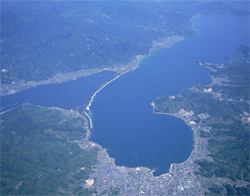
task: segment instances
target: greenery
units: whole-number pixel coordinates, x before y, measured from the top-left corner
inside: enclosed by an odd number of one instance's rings
[[[1,1],[1,69],[7,69],[1,73],[2,84],[9,84],[13,82],[25,81],[24,82],[45,80],[54,76],[58,73],[65,73],[92,68],[100,68],[127,64],[138,55],[149,53],[153,41],[163,39],[170,35],[188,35],[194,33],[191,24],[190,19],[198,13],[234,13],[247,14],[243,11],[234,10],[222,3],[210,2],[211,3],[185,2],[167,2],[113,1],[55,1],[21,1],[17,3],[16,1]]]
[[[216,65],[205,65],[216,70],[210,73],[214,78],[221,79],[227,79],[221,83],[217,83],[207,86],[203,85],[199,85],[195,88],[183,90],[180,95],[174,99],[171,97],[159,97],[155,102],[156,105],[155,112],[174,113],[178,112],[182,108],[188,111],[193,111],[196,116],[202,113],[210,115],[208,116],[210,117],[202,120],[196,118],[197,122],[201,122],[201,126],[212,128],[210,132],[200,131],[200,136],[208,139],[208,149],[213,160],[214,161],[203,160],[195,161],[200,166],[197,173],[205,177],[224,177],[229,178],[234,181],[241,180],[250,182],[249,149],[249,130],[250,128],[248,118],[245,112],[249,112],[249,107],[248,102],[250,93],[249,80],[249,48],[241,45],[236,47],[236,51],[232,57],[228,58],[228,62],[221,67]],[[233,195],[246,193],[247,189],[249,194],[249,187],[244,187],[238,188],[227,185],[223,188],[217,185],[213,185],[210,189],[212,195]],[[203,91],[209,88],[213,90],[209,93]]]
[[[223,186],[225,187],[227,191],[227,195],[235,196],[236,195],[246,195],[244,196],[250,195],[250,185],[249,185],[246,187],[239,187],[233,186],[229,184],[227,184]]]
[[[25,104],[2,115],[1,132],[1,195],[47,195],[58,194],[62,195],[79,194],[86,195],[86,193],[92,194],[93,190],[83,190],[84,180],[88,179],[89,175],[93,170],[93,167],[96,163],[96,149],[90,149],[82,150],[73,140],[85,137],[86,131],[83,127],[84,120],[70,115],[66,112],[55,109],[51,109]],[[86,169],[81,170],[82,166]]]
[[[211,192],[207,192],[206,191],[205,196],[222,196],[226,194],[226,190],[222,187],[218,185],[214,185],[216,184],[212,185],[208,190]]]
[[[205,195],[206,196],[240,196],[238,195],[246,196],[250,195],[250,185],[246,186],[248,187],[233,186],[229,184],[226,184],[222,186],[213,184],[209,189],[210,192],[206,192]]]

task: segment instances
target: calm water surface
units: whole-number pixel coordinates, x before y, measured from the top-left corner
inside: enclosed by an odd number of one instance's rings
[[[189,157],[193,147],[193,139],[191,129],[181,120],[170,116],[153,114],[152,109],[151,102],[161,95],[178,95],[183,88],[191,87],[200,83],[205,84],[209,84],[211,80],[208,74],[208,70],[198,65],[196,61],[219,63],[225,63],[225,56],[230,56],[234,51],[235,44],[249,44],[248,36],[249,32],[248,26],[249,22],[248,17],[239,17],[227,15],[200,16],[193,20],[194,27],[198,33],[190,37],[186,37],[184,41],[177,43],[171,48],[158,50],[142,60],[138,69],[125,74],[107,86],[97,94],[91,107],[94,124],[93,134],[91,139],[109,150],[110,155],[116,159],[116,164],[133,167],[142,166],[159,169],[154,173],[157,175],[167,172],[171,163],[179,163],[184,161]],[[5,109],[11,108],[12,104],[19,105],[26,102],[43,106],[54,106],[69,109],[86,104],[92,94],[105,82],[110,80],[115,77],[115,73],[106,71],[96,74],[60,84],[44,85],[29,89],[12,95],[1,97],[1,106]]]
[[[77,78],[79,79],[59,84],[55,84],[43,85],[35,87],[19,92],[15,94],[1,97],[1,109],[2,111],[24,103],[29,103],[42,106],[49,107],[58,107],[66,109],[72,109],[78,106],[83,105],[87,103],[94,92],[104,83],[112,79],[116,74],[115,72],[107,71],[103,71],[103,72],[95,74],[85,77]]]
[[[154,52],[148,57],[144,58],[141,62],[139,68],[122,76],[99,92],[95,98],[91,108],[94,125],[93,135],[91,139],[109,150],[109,154],[116,159],[116,164],[133,167],[142,166],[146,166],[152,168],[158,168],[154,175],[158,175],[168,172],[171,163],[179,163],[184,161],[189,157],[193,147],[193,142],[192,131],[182,120],[166,115],[157,115],[152,112],[151,102],[161,95],[178,95],[183,88],[191,87],[200,83],[205,84],[209,84],[211,80],[208,74],[208,70],[198,65],[196,59],[202,62],[225,63],[225,57],[232,55],[235,45],[240,44],[248,44],[248,17],[239,17],[228,15],[210,15],[208,16],[200,16],[193,20],[193,25],[198,34],[188,37],[186,37],[184,41],[177,43],[172,48],[159,50]]]

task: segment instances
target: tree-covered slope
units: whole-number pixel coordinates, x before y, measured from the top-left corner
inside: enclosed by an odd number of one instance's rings
[[[86,132],[83,119],[75,116],[68,111],[56,109],[51,109],[25,104],[5,113],[1,117],[1,195],[52,195],[57,194],[61,195],[80,194],[91,192],[91,190],[83,189],[84,182],[92,171],[96,161],[96,154],[97,150],[92,148],[83,150],[73,141],[86,137]]]
[[[135,59],[137,55],[148,54],[154,40],[160,40],[172,35],[188,35],[194,33],[191,24],[190,19],[198,13],[206,13],[217,12],[222,13],[236,11],[229,7],[219,3],[198,4],[197,2],[183,2],[127,1],[14,1],[2,1],[1,6],[1,76],[2,84],[6,84],[17,83],[21,81],[25,82],[46,80],[53,77],[58,73],[65,73],[95,68],[100,68],[124,65]]]

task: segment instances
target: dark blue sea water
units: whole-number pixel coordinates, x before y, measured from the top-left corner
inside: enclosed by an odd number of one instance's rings
[[[228,15],[211,15],[205,16],[201,15],[193,20],[193,25],[198,34],[188,37],[186,37],[184,41],[177,43],[171,48],[156,51],[141,61],[139,68],[122,76],[110,84],[97,94],[91,107],[92,114],[94,125],[93,135],[91,139],[109,150],[110,155],[116,159],[116,164],[133,167],[142,166],[159,169],[154,173],[157,175],[168,172],[171,163],[179,163],[184,161],[189,157],[193,147],[192,131],[183,121],[174,117],[165,115],[157,115],[152,112],[151,102],[161,95],[177,95],[184,88],[191,87],[200,83],[208,85],[211,81],[208,70],[198,65],[195,60],[203,62],[224,63],[226,57],[231,55],[234,51],[235,44],[249,44],[248,36],[249,32],[248,27],[249,21],[247,16],[243,17]]]
[[[152,110],[151,102],[161,95],[177,95],[182,89],[194,86],[199,83],[208,84],[211,80],[208,74],[208,70],[198,65],[196,59],[202,62],[225,63],[225,57],[230,56],[234,51],[235,44],[249,44],[248,36],[249,32],[249,21],[248,16],[243,17],[228,15],[209,15],[207,16],[200,16],[193,20],[194,27],[198,33],[189,37],[185,37],[184,41],[177,43],[171,48],[158,50],[142,60],[138,69],[125,74],[107,86],[97,94],[92,104],[91,108],[94,124],[93,135],[90,139],[109,149],[110,155],[115,158],[118,165],[123,165],[132,167],[145,166],[159,169],[154,173],[157,175],[167,172],[171,163],[179,163],[185,161],[189,156],[193,148],[193,139],[191,129],[181,120],[171,116],[154,114]],[[45,106],[54,106],[69,109],[85,104],[90,97],[104,82],[114,78],[115,73],[107,71],[60,84],[44,85],[33,88],[8,96],[1,97],[1,108],[17,102],[17,105],[25,102]]]
[[[83,105],[87,103],[94,92],[103,84],[108,81],[112,79],[116,74],[115,72],[107,71],[103,71],[103,72],[84,77],[79,78],[76,80],[71,81],[60,84],[40,85],[42,86],[33,87],[29,89],[19,92],[15,94],[1,97],[1,105],[2,111],[6,110],[23,103],[29,103],[49,107],[58,107],[66,109],[71,109]]]

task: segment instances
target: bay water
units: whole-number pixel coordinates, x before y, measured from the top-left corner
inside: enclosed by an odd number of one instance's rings
[[[23,103],[29,103],[42,106],[49,107],[58,107],[66,109],[72,109],[79,106],[83,106],[88,104],[88,102],[95,91],[99,89],[102,85],[116,76],[116,73],[111,71],[104,71],[102,72],[79,78],[75,80],[70,81],[59,84],[54,84],[42,85],[30,88],[26,90],[18,92],[18,93],[1,97],[1,111],[6,111],[4,110],[10,109],[19,105]]]
[[[186,160],[190,155],[193,148],[193,139],[192,130],[180,119],[171,116],[154,114],[153,109],[150,103],[160,96],[165,95],[178,95],[182,89],[191,87],[200,83],[205,84],[211,83],[208,70],[195,62],[198,60],[202,62],[217,63],[225,63],[227,58],[234,52],[235,45],[240,44],[248,45],[248,27],[249,21],[248,16],[222,15],[202,15],[193,19],[193,27],[198,32],[194,35],[187,37],[182,41],[175,44],[172,48],[162,49],[152,52],[151,55],[145,58],[140,62],[140,66],[135,70],[123,75],[110,84],[97,94],[91,106],[92,116],[94,127],[91,139],[96,142],[107,148],[110,155],[115,158],[117,165],[133,167],[144,166],[151,168],[157,169],[154,175],[159,175],[168,172],[171,163],[180,163]]]
[[[198,32],[196,34],[185,38],[184,40],[175,44],[170,48],[153,51],[149,56],[144,58],[137,69],[123,75],[102,89],[95,97],[90,108],[94,126],[91,139],[108,149],[110,156],[114,157],[117,165],[133,167],[145,166],[151,168],[157,169],[154,175],[159,175],[168,172],[171,163],[179,163],[185,161],[190,155],[193,148],[193,139],[192,130],[180,119],[171,116],[165,115],[154,114],[151,104],[157,97],[164,95],[176,95],[180,93],[182,89],[191,87],[200,84],[209,84],[211,80],[207,69],[197,64],[196,61],[215,63],[226,63],[225,57],[232,55],[235,45],[240,44],[249,45],[249,16],[222,15],[201,15],[192,20],[194,29]],[[19,92],[15,94],[1,97],[1,105],[2,111],[26,102],[38,105],[52,107],[60,107],[66,109],[72,109],[79,106],[85,107],[93,93],[105,83],[115,77],[116,73],[108,71],[104,71],[87,77],[83,77],[76,80],[58,84],[42,85]]]

